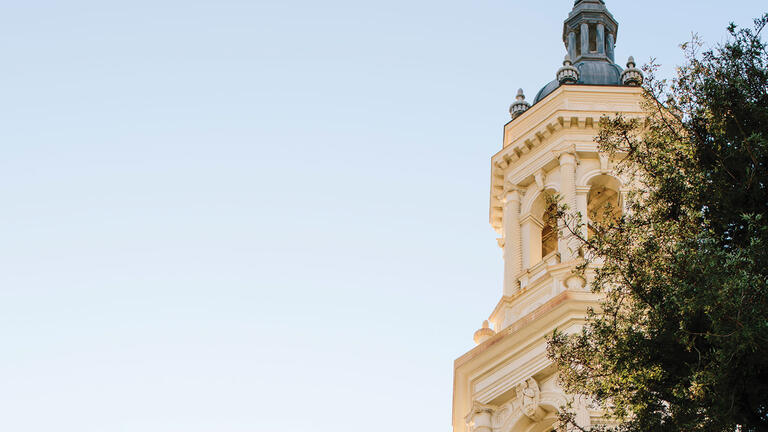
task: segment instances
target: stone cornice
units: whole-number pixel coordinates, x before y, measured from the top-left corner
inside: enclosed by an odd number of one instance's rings
[[[589,307],[599,307],[599,294],[584,291],[576,292],[566,290],[530,312],[512,325],[503,329],[498,333],[455,360],[453,385],[454,391],[453,415],[454,425],[463,431],[464,417],[475,401],[485,404],[492,403],[499,393],[510,389],[523,378],[530,376],[549,367],[551,363],[543,356],[531,351],[540,351],[546,335],[554,328],[566,329],[584,322],[584,311]],[[509,361],[521,364],[521,368],[515,368],[514,376],[504,373],[497,385],[485,385],[475,393],[476,385],[482,381],[497,380],[489,375],[499,372],[495,365],[505,364],[509,366]]]
[[[569,311],[573,312],[574,319],[583,320],[587,306],[595,307],[599,305],[599,294],[595,294],[590,292],[581,292],[565,291],[554,297],[538,308],[522,318],[512,325],[500,331],[494,336],[455,360],[454,365],[455,369],[460,368],[475,359],[494,346],[500,343],[509,336],[517,334],[526,329],[530,323],[549,313],[558,308],[566,306]]]
[[[505,125],[503,149],[492,157],[491,193],[490,206],[490,223],[497,232],[501,232],[502,218],[502,199],[506,180],[511,178],[522,166],[526,166],[535,153],[558,136],[560,140],[569,134],[580,136],[587,134],[596,135],[601,116],[621,113],[627,116],[642,116],[641,102],[643,89],[638,87],[569,85],[560,87],[520,116]],[[583,151],[578,146],[574,147],[573,152]],[[592,145],[590,150],[596,151],[596,145]],[[575,145],[570,141],[569,146]]]
[[[516,277],[517,280],[526,275],[535,274],[544,269],[548,275],[555,275],[562,276],[562,273],[570,272],[576,264],[574,261],[555,264],[549,264],[545,260],[530,268],[525,270]],[[499,313],[507,306],[511,306],[521,298],[539,288],[538,283],[519,288],[514,294],[507,296],[503,296],[499,301],[490,315],[488,320],[495,321]],[[557,255],[557,252],[552,253]]]

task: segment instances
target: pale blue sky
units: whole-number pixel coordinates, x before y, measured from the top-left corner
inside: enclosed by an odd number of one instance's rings
[[[0,8],[1,108],[0,200],[0,430],[18,432],[335,432],[450,431],[453,360],[472,347],[471,334],[489,314],[501,294],[502,259],[487,218],[490,156],[499,149],[508,106],[520,86],[531,96],[553,77],[564,55],[560,31],[573,0],[379,1],[236,0],[4,1]],[[635,56],[641,63],[655,55],[669,73],[681,57],[677,46],[695,29],[708,41],[722,40],[728,20],[747,24],[766,9],[764,1],[607,1],[620,26],[616,57]]]

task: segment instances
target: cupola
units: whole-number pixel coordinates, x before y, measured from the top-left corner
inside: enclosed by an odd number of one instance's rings
[[[603,0],[577,0],[573,9],[564,23],[563,40],[570,56],[574,63],[582,61],[600,61],[614,64],[614,50],[618,29],[618,24],[606,7]]]
[[[534,99],[533,104],[537,103],[556,90],[560,85],[569,84],[622,86],[623,85],[639,85],[642,81],[642,77],[638,80],[637,68],[628,74],[623,75],[623,69],[615,63],[615,54],[614,50],[618,32],[618,24],[607,8],[603,0],[577,0],[564,23],[562,37],[567,53],[563,66],[557,71],[556,78],[541,89]]]

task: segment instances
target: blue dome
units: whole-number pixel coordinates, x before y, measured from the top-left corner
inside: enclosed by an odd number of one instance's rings
[[[622,85],[621,78],[622,68],[616,64],[603,61],[582,61],[573,65],[580,71],[579,81],[575,84],[594,85],[613,85],[618,86]],[[557,89],[561,85],[557,80],[553,80],[541,89],[536,96],[534,100],[534,104],[543,99]]]

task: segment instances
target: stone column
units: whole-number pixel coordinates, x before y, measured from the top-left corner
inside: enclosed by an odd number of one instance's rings
[[[632,213],[632,210],[629,205],[629,196],[632,190],[628,188],[623,188],[619,191],[620,195],[622,213],[628,215]]]
[[[582,226],[580,232],[581,236],[586,239],[588,235],[588,229],[587,225],[588,221],[588,197],[590,189],[590,186],[577,186],[576,191],[576,209],[581,216],[579,221]]]
[[[576,35],[574,31],[570,30],[568,34],[568,53],[571,60],[572,61],[576,61],[577,55]]]
[[[615,62],[615,56],[614,52],[615,44],[615,38],[614,34],[610,33],[609,32],[607,39],[607,55],[609,59],[613,62]]]
[[[568,212],[573,212],[577,210],[575,177],[576,171],[576,158],[574,153],[568,152],[564,152],[559,156],[560,170],[560,182],[562,203],[568,206]],[[566,227],[561,223],[563,238],[560,239],[559,246],[561,261],[566,262],[577,258],[577,252],[573,246],[573,238]]]
[[[522,270],[521,229],[520,222],[520,206],[521,198],[519,189],[513,184],[506,185],[503,200],[504,262],[505,260],[504,285],[504,296],[509,296],[515,293],[518,288],[517,278]]]
[[[530,214],[521,221],[522,235],[521,235],[523,247],[523,268],[527,270],[539,263],[542,258],[542,225]]]
[[[590,52],[589,47],[589,27],[587,23],[582,23],[580,27],[581,33],[581,52],[582,56],[586,55]]]
[[[604,24],[601,23],[597,25],[596,43],[597,47],[597,54],[605,54],[605,29]]]

